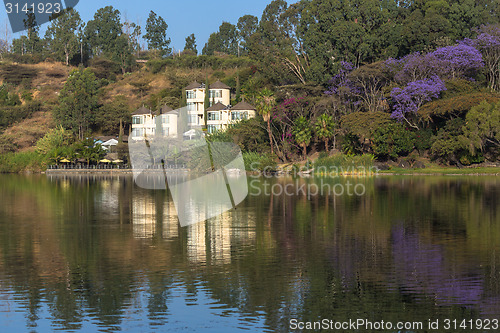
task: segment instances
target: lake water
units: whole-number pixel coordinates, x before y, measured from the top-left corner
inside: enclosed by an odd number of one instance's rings
[[[460,177],[456,176],[343,178],[330,180],[281,178],[275,179],[252,179],[251,195],[234,210],[203,223],[180,228],[169,192],[145,190],[136,186],[130,177],[76,177],[0,175],[0,326],[4,332],[98,331],[158,332],[289,332],[296,328],[291,323],[331,320],[339,323],[361,319],[372,322],[423,322],[424,328],[405,331],[425,332],[429,321],[439,320],[439,331],[456,331],[444,327],[446,320],[467,321],[466,325],[486,324],[485,319],[500,319],[500,177]],[[311,194],[298,191],[292,195],[264,192],[275,184],[295,186],[317,184],[322,181],[331,185],[351,183],[365,190],[353,195],[333,193]],[[376,331],[365,327],[358,332]],[[469,327],[461,332],[474,331]]]

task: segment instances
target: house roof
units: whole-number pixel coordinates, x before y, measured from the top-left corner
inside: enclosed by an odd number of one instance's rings
[[[228,107],[223,104],[219,102],[215,104],[208,108],[207,107],[207,111],[219,111],[224,110]]]
[[[151,110],[147,109],[147,108],[143,106],[137,110],[136,111],[131,114],[133,115],[138,115],[151,114]]]
[[[256,108],[252,105],[244,101],[241,101],[233,107],[232,106],[231,110],[239,111],[237,110],[256,110]]]
[[[218,81],[214,83],[209,86],[210,89],[230,89],[232,88],[228,86],[220,81]]]
[[[183,89],[188,90],[190,90],[198,88],[202,88],[200,87],[204,86],[196,81],[193,82]]]
[[[170,112],[174,110],[170,107],[166,105],[163,106],[163,108],[162,106],[158,112],[158,115],[165,114]]]

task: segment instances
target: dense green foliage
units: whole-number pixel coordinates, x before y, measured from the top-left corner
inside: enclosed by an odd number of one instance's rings
[[[148,43],[149,49],[159,53],[160,56],[166,56],[171,53],[171,49],[169,45],[171,41],[170,38],[167,38],[166,33],[168,26],[162,17],[157,15],[155,12],[151,11],[146,24],[146,33],[144,36]]]
[[[81,49],[81,43],[83,43],[82,39],[81,41],[83,25],[79,13],[72,9],[70,9],[66,15],[62,15],[53,20],[46,32],[45,37],[48,50],[59,60],[63,60],[67,66],[69,65],[70,59],[78,53]]]
[[[224,139],[236,142],[245,153],[258,152],[269,158],[284,162],[294,161],[319,151],[341,151],[348,155],[372,154],[381,160],[396,160],[409,154],[429,157],[441,163],[461,165],[485,161],[497,162],[499,157],[500,53],[500,30],[497,1],[449,0],[439,1],[305,0],[289,3],[284,0],[271,0],[260,18],[245,14],[235,22],[222,22],[203,47],[202,55],[198,55],[195,34],[187,36],[183,53],[172,54],[167,22],[151,10],[144,30],[137,24],[122,20],[121,13],[111,6],[100,8],[86,25],[74,9],[52,21],[43,39],[38,36],[38,28],[29,19],[27,34],[14,40],[0,67],[0,131],[41,110],[51,110],[56,101],[58,105],[53,111],[55,123],[72,132],[81,141],[94,131],[100,134],[123,135],[130,124],[130,95],[135,93],[134,106],[145,103],[154,110],[165,104],[175,109],[187,103],[184,88],[194,80],[209,85],[219,79],[232,88],[231,105],[243,100],[255,106],[259,117],[232,125]],[[40,72],[32,64],[48,59],[82,67],[70,74],[63,88],[58,87],[50,102],[41,99]],[[0,152],[16,151],[18,147],[5,136],[0,136]],[[141,36],[148,42],[148,51],[141,50]],[[165,85],[156,90],[155,80]],[[211,103],[207,93],[205,107]],[[10,64],[11,60],[25,65]],[[63,150],[58,155],[70,154]]]
[[[376,129],[373,139],[373,149],[376,156],[383,159],[388,157],[395,158],[399,156],[405,155],[412,151],[414,147],[415,135],[414,133],[406,129],[400,124],[390,124],[390,125]]]
[[[94,114],[97,109],[98,105],[97,95],[98,91],[98,82],[92,71],[88,69],[72,70],[64,87],[61,92],[59,99],[60,105],[54,110],[54,117],[63,127],[71,129],[76,133],[80,139],[83,139],[85,134],[89,129],[93,122],[94,118]]]

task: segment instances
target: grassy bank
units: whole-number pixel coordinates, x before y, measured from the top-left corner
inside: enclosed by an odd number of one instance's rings
[[[354,175],[369,175],[376,171],[374,167],[374,155],[366,154],[358,156],[353,156],[342,154],[337,154],[332,156],[326,156],[320,157],[313,163],[315,175],[324,176],[334,176],[351,174]]]
[[[35,152],[27,152],[9,153],[0,154],[0,173],[12,173],[35,172],[41,172],[46,170],[47,164],[47,158]]]
[[[389,170],[378,171],[379,174],[396,175],[500,175],[500,167],[487,167],[467,168],[463,168],[445,167],[431,166],[433,167],[422,169],[412,169],[396,168],[392,168]]]

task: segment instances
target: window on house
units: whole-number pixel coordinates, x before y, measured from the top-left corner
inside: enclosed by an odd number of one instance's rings
[[[189,119],[188,120],[189,124],[192,124],[197,125],[198,123],[198,116],[196,115],[188,115]]]
[[[195,99],[196,97],[196,91],[186,91],[186,98],[189,99]]]
[[[236,120],[248,119],[248,112],[234,111],[232,112],[231,113],[231,120],[237,121]]]
[[[140,128],[136,128],[132,130],[132,136],[135,137],[143,137],[144,135],[144,129]]]
[[[222,98],[222,90],[210,90],[209,93],[209,97],[212,98]]]
[[[220,113],[218,112],[208,112],[208,120],[220,120]]]
[[[220,129],[220,125],[208,125],[207,127],[208,133],[214,133]]]
[[[190,111],[196,111],[196,104],[192,102],[188,102],[187,105],[187,110]]]
[[[141,116],[134,116],[132,119],[132,123],[135,124],[143,124],[144,122],[143,117]]]
[[[163,115],[162,118],[162,123],[165,124],[169,124],[169,115]]]

